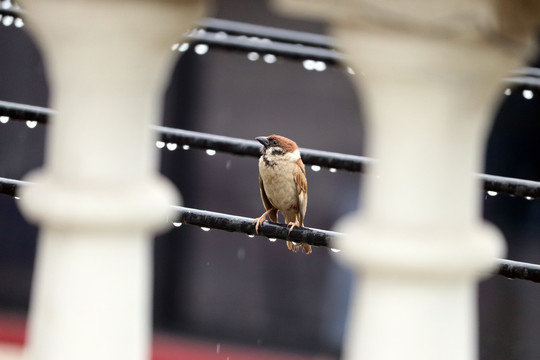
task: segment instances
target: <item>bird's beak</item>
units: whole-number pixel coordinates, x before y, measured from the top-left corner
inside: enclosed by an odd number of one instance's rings
[[[267,147],[270,143],[269,139],[267,138],[269,137],[261,136],[259,137],[254,138],[259,142],[265,147]]]

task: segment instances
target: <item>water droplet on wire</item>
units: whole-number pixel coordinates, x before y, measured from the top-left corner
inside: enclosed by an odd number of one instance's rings
[[[189,43],[183,43],[179,46],[178,51],[180,52],[184,52],[188,50],[190,46]]]
[[[207,149],[206,152],[206,154],[210,156],[214,156],[216,154],[216,150],[211,149]]]
[[[0,116],[0,123],[5,124],[9,121],[9,117],[7,116]]]
[[[335,168],[331,168],[328,170],[332,173],[336,173],[337,171],[337,169]]]
[[[173,151],[177,149],[177,144],[175,143],[167,143],[166,147],[167,147],[168,150]]]
[[[303,66],[306,70],[311,71],[315,69],[315,61],[310,59],[307,59],[303,61]]]
[[[156,141],[156,147],[160,149],[164,148],[165,146],[165,142],[161,141]]]
[[[317,165],[312,165],[311,168],[312,171],[317,172],[321,170],[321,167]]]
[[[523,97],[528,100],[532,99],[534,96],[534,94],[532,90],[528,89],[524,89],[522,92]]]
[[[341,251],[340,249],[333,248],[329,249],[333,252],[337,253]]]
[[[3,25],[7,27],[11,26],[13,24],[14,18],[11,16],[4,16],[2,20]]]
[[[263,58],[264,62],[269,63],[267,64],[272,64],[276,62],[277,61],[277,57],[275,55],[271,54],[265,54]]]
[[[183,145],[182,148],[184,150],[189,150],[190,148],[190,146],[188,145]]]
[[[210,231],[210,228],[206,227],[201,227],[201,231],[202,230],[206,232]]]
[[[179,43],[176,43],[172,45],[171,50],[174,51],[178,49],[180,45]]]
[[[253,234],[248,234],[249,239],[250,238],[254,238],[256,236]]]
[[[326,68],[326,63],[322,61],[316,61],[314,66],[314,70],[315,70],[319,72],[325,71],[327,67]]]
[[[506,88],[504,91],[504,93],[507,97],[508,96],[512,94],[512,90],[510,88]]]
[[[487,190],[487,194],[490,196],[497,196],[498,193],[495,191],[490,191],[492,190],[488,191]]]
[[[22,18],[15,18],[14,22],[14,26],[18,28],[22,28],[24,26],[24,22]]]
[[[268,240],[271,242],[274,242],[278,239],[274,238],[269,238]]]
[[[203,55],[207,53],[209,50],[209,46],[206,44],[197,44],[194,48],[195,53],[199,55]]]
[[[260,55],[256,52],[249,52],[247,55],[248,60],[253,61],[257,61],[260,57]]]
[[[32,129],[36,127],[37,125],[37,121],[26,121],[26,124],[28,128]]]
[[[172,223],[174,227],[178,227],[182,226],[182,222],[174,222]]]
[[[534,198],[530,196],[526,196],[525,199],[528,200],[533,200]]]

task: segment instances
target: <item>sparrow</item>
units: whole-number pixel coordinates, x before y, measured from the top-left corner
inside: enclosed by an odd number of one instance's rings
[[[254,138],[262,144],[261,153],[258,164],[259,170],[259,182],[261,198],[266,211],[258,218],[254,220],[256,233],[268,216],[275,223],[278,219],[278,211],[282,213],[290,233],[295,226],[303,227],[307,204],[307,180],[305,174],[305,167],[301,159],[299,148],[295,142],[285,137],[278,135],[272,135],[267,137],[263,136]],[[311,253],[311,245],[303,243],[299,245],[287,240],[287,248],[295,253],[301,247],[305,254]]]

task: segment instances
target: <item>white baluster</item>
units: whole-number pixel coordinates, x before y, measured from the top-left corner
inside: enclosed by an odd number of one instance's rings
[[[481,171],[486,141],[495,103],[502,93],[500,80],[506,73],[520,64],[533,49],[531,38],[533,21],[540,18],[540,8],[514,1],[515,25],[497,6],[505,6],[495,2],[399,0],[373,1],[333,1],[279,0],[280,6],[289,12],[321,16],[330,20],[337,40],[348,57],[349,64],[359,75],[352,77],[359,87],[367,119],[366,154],[377,159],[369,172],[379,176],[367,176],[362,190],[363,206],[361,211],[340,222],[338,230],[348,234],[339,255],[357,274],[344,358],[354,360],[391,360],[400,359],[423,360],[470,360],[476,358],[476,282],[493,267],[494,258],[503,255],[505,246],[499,231],[481,220],[481,187],[472,174]]]
[[[180,203],[175,188],[157,173],[157,152],[154,135],[147,127],[160,119],[161,96],[176,53],[169,49],[203,12],[203,1],[29,0],[23,2],[28,27],[42,49],[51,91],[51,106],[58,111],[48,127],[45,167],[26,178],[36,184],[22,190],[20,208],[28,218],[40,225],[36,270],[33,284],[26,354],[28,359],[53,360],[72,359],[148,359],[150,350],[151,328],[151,244],[153,232],[167,228],[168,205]]]

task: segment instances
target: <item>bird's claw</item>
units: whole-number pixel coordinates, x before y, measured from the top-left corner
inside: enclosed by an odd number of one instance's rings
[[[255,231],[257,235],[259,232],[259,226],[261,226],[266,221],[266,215],[262,215],[261,217],[254,219],[253,224],[255,224]]]
[[[309,254],[313,251],[312,250],[310,245],[305,243],[299,244],[297,244],[291,241],[287,241],[287,245],[288,249],[296,253],[301,247],[303,249],[302,250],[305,254]],[[290,226],[290,228],[288,232],[288,234],[290,234],[294,227],[300,227],[300,225],[298,221],[296,222],[291,222],[286,226]]]
[[[299,222],[298,221],[296,222],[290,222],[286,225],[289,226],[290,226],[290,228],[288,232],[288,234],[289,236],[294,227],[300,226]]]

